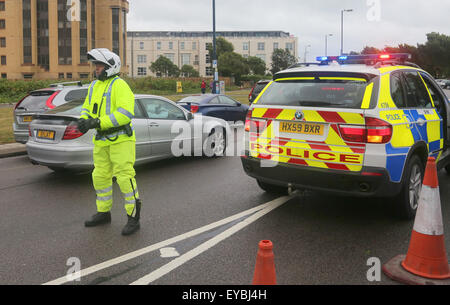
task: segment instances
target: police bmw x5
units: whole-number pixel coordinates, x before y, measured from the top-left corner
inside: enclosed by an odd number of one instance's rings
[[[319,57],[317,65],[291,68],[275,74],[273,79],[259,95],[248,111],[245,127],[245,155],[241,157],[244,169],[249,176],[256,178],[259,186],[267,192],[286,192],[288,187],[312,189],[359,196],[394,197],[392,201],[401,216],[410,220],[415,215],[427,158],[431,156],[437,159],[438,168],[449,170],[449,127],[448,119],[450,112],[447,97],[429,74],[408,61],[410,54],[384,54],[326,57]]]

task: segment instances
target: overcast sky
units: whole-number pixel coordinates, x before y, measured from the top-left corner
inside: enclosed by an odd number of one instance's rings
[[[413,45],[426,42],[426,33],[437,32],[450,35],[450,0],[444,0],[254,0],[216,0],[216,31],[251,31],[266,30],[285,31],[298,37],[299,43],[298,48],[301,61],[304,56],[305,46],[309,45],[307,59],[311,61],[325,52],[325,34],[334,34],[328,40],[328,55],[337,55],[340,51],[341,9],[353,9],[353,12],[344,13],[344,52],[360,51],[367,45],[382,48],[387,45],[396,46],[402,42]],[[128,31],[212,31],[212,0],[129,0]]]

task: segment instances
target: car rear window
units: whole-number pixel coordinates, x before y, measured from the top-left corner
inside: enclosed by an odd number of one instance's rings
[[[253,94],[256,95],[260,93],[265,87],[268,83],[262,83],[260,84],[256,84],[254,90],[253,89]]]
[[[19,105],[20,108],[24,108],[27,110],[41,110],[46,108],[46,104],[47,100],[55,91],[35,91],[33,92],[32,92],[26,97],[24,99]]]
[[[309,80],[282,80],[274,81],[265,91],[259,99],[258,104],[267,105],[300,106],[321,107],[344,108],[349,108],[360,109],[363,99],[367,83],[364,79],[353,79],[317,78]]]
[[[189,96],[187,97],[186,97],[178,101],[178,103],[198,103],[206,97],[202,96]]]
[[[80,100],[75,100],[56,107],[55,108],[48,111],[46,113],[54,114],[69,115],[80,115],[81,111],[84,101],[84,99],[78,99]]]
[[[88,92],[88,91],[87,87],[86,89],[78,89],[69,91],[65,97],[65,101],[70,101],[72,100],[85,98]]]

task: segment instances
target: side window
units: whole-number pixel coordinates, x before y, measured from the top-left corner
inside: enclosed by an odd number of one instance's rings
[[[431,102],[430,97],[424,83],[417,72],[404,72],[406,88],[407,102],[407,107],[429,108],[433,107]]]
[[[444,104],[444,100],[439,90],[436,86],[437,86],[429,77],[429,76],[423,73],[421,73],[421,75],[429,91],[434,103],[435,107],[439,110]]]
[[[207,103],[210,104],[220,104],[220,102],[217,97],[216,97],[212,99]]]
[[[141,109],[140,105],[139,104],[138,100],[135,100],[134,114],[134,118],[145,118],[145,116]]]
[[[395,72],[391,74],[390,79],[390,86],[391,96],[394,102],[398,108],[405,108],[406,106],[405,98],[403,89],[402,84],[401,72]]]
[[[219,96],[220,102],[222,104],[228,105],[231,106],[236,106],[236,102],[229,98],[225,96]]]
[[[149,99],[142,99],[141,101],[150,119],[159,119],[180,120],[184,120],[185,116],[183,111],[177,107],[165,101],[157,99],[153,99],[147,98]]]
[[[77,99],[82,99],[86,98],[86,96],[88,91],[87,87],[86,89],[82,89],[72,90],[68,92],[64,99],[66,100],[64,101],[69,101]]]

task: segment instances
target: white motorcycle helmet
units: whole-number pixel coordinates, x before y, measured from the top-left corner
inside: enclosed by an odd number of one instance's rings
[[[121,63],[120,57],[116,54],[105,48],[96,48],[88,52],[87,55],[88,60],[94,63],[100,63],[105,65],[105,69],[102,72],[97,78],[102,81],[107,79],[120,73]]]

